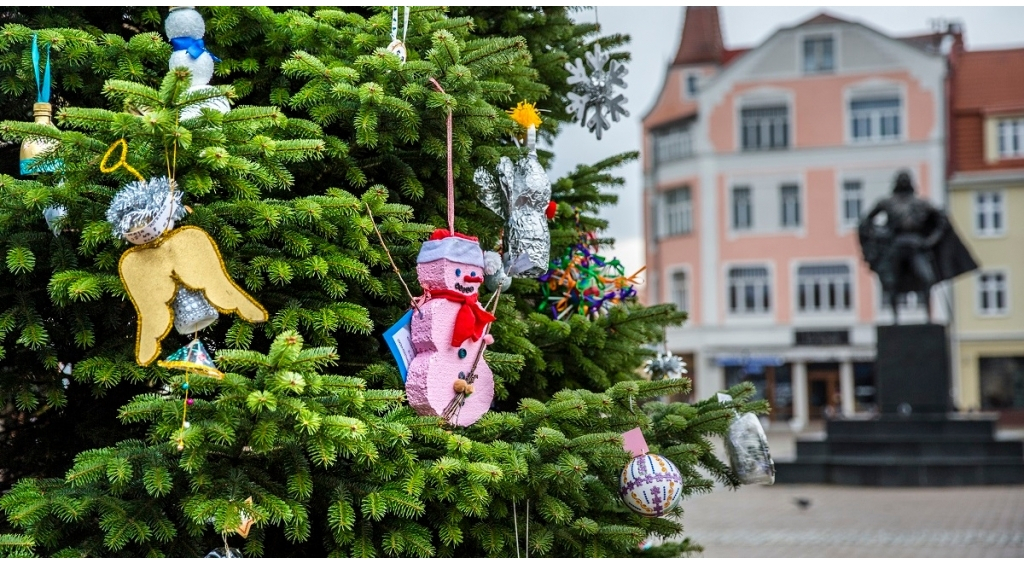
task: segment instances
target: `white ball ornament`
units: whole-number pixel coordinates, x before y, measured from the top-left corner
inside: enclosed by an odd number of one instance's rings
[[[203,37],[205,33],[205,23],[201,15],[192,6],[183,6],[181,7],[175,7],[170,10],[165,21],[165,33],[169,39],[184,37],[190,37],[194,39],[199,39]]]
[[[640,515],[651,517],[661,516],[672,510],[681,500],[683,481],[680,471],[673,463],[666,458],[655,454],[644,454],[635,457],[624,469],[620,478],[620,496],[629,508]]]
[[[388,45],[387,49],[398,57],[403,65],[407,59],[407,52],[406,47],[401,40],[395,39]]]
[[[204,51],[198,58],[194,58],[185,50],[173,51],[169,61],[169,69],[173,69],[179,67],[184,67],[189,69],[192,75],[191,84],[192,88],[208,85],[214,74],[214,61],[211,55]]]

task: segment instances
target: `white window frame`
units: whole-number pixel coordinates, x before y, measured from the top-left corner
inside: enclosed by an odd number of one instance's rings
[[[793,139],[795,129],[793,125],[791,105],[787,102],[767,104],[746,104],[740,107],[738,114],[739,122],[739,131],[738,146],[741,151],[746,152],[766,151],[790,149],[794,146]],[[748,118],[757,120],[756,128],[761,135],[770,139],[767,144],[759,144],[748,147],[744,144],[744,134],[747,129],[747,123],[743,115],[745,111],[770,110],[783,109],[783,115],[770,117]],[[773,144],[777,136],[782,136],[784,142],[778,145]]]
[[[774,310],[776,297],[773,292],[773,282],[772,269],[766,264],[747,265],[735,264],[726,266],[725,271],[726,286],[724,295],[726,313],[732,317],[761,317],[770,316]],[[756,269],[764,270],[764,279],[756,279],[752,276],[746,277],[739,276],[734,278],[734,271],[751,270]],[[745,297],[747,287],[753,288],[754,296],[754,303],[752,308],[747,308]],[[735,286],[737,293],[737,309],[732,308],[732,294]],[[739,283],[747,277],[753,282],[745,283]],[[768,304],[764,303],[766,296]]]
[[[752,231],[754,227],[753,200],[753,190],[752,186],[748,184],[732,186],[730,193],[730,218],[729,220],[730,230],[734,232],[743,232]],[[739,220],[740,216],[740,208],[737,207],[737,192],[741,190],[745,190],[746,195],[746,204],[744,212],[745,224],[740,224]]]
[[[862,94],[851,96],[847,102],[847,126],[851,142],[856,144],[871,143],[897,142],[904,138],[906,126],[904,103],[902,97],[894,93],[890,95],[866,95]],[[881,101],[890,101],[896,99],[897,105],[893,108],[880,108],[854,109],[853,105],[858,102]],[[882,134],[883,119],[896,118],[897,132],[894,134]],[[865,120],[870,130],[869,135],[856,137],[856,129],[853,122],[859,119]]]
[[[858,178],[845,178],[841,180],[839,201],[840,207],[840,222],[841,226],[849,229],[854,229],[859,226],[860,220],[864,213],[864,197],[865,189],[863,180]],[[857,202],[858,213],[856,218],[852,218],[847,214],[848,208],[848,203],[854,200],[848,197],[848,191],[846,186],[856,184]]]
[[[654,159],[656,164],[670,163],[692,157],[694,153],[693,124],[692,119],[690,122],[674,125],[652,133],[652,139]]]
[[[976,190],[972,195],[972,212],[974,232],[976,236],[985,238],[1005,236],[1006,231],[1006,195],[1004,190]],[[998,228],[994,226],[996,217],[1000,220]],[[981,224],[984,219],[985,225]]]
[[[779,204],[780,214],[779,219],[781,229],[786,230],[800,229],[803,224],[803,216],[801,187],[798,183],[786,182],[779,185]],[[795,199],[786,199],[787,192],[795,193]],[[786,190],[791,187],[794,190]],[[788,207],[787,204],[794,204]]]
[[[1024,117],[1007,117],[996,119],[996,140],[997,146],[996,151],[1000,159],[1005,159],[1024,158]]]
[[[662,192],[660,196],[661,223],[662,229],[658,238],[664,238],[690,234],[693,230],[693,215],[692,190],[690,186],[686,185]],[[684,197],[675,202],[669,203],[669,195],[674,193]]]
[[[690,312],[691,278],[690,270],[687,265],[669,269],[666,287],[668,293],[665,302],[675,304],[678,311]],[[681,275],[683,285],[681,289],[677,284]]]
[[[1010,299],[1010,283],[1008,269],[992,268],[977,273],[975,277],[975,311],[978,316],[988,318],[1008,316],[1011,310]],[[990,307],[983,307],[983,297],[985,293],[989,293]],[[1001,292],[1002,296],[1003,308],[995,305],[997,295]]]
[[[794,279],[794,295],[793,302],[796,315],[841,315],[853,313],[856,307],[856,290],[854,278],[854,269],[846,262],[816,262],[797,264]],[[845,273],[836,272],[832,273],[801,274],[801,269],[815,267],[841,267],[845,269]],[[835,287],[837,307],[833,308],[829,307],[827,297],[828,289]],[[802,309],[800,303],[800,294],[801,288],[806,282],[811,289]],[[821,305],[813,305],[813,289],[816,285],[821,289]],[[844,305],[843,294],[844,286],[848,286],[849,296],[849,303]]]
[[[838,52],[838,43],[836,34],[832,33],[809,33],[801,36],[798,45],[800,59],[799,60],[799,66],[802,75],[810,75],[833,74],[837,72]],[[823,68],[807,69],[806,43],[810,41],[821,42],[826,40],[830,40],[832,54],[831,67],[827,68]],[[823,58],[824,53],[822,49],[820,54]]]

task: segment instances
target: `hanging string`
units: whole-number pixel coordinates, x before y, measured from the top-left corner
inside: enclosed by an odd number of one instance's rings
[[[392,15],[392,24],[391,28],[392,32],[392,42],[398,39],[397,33],[398,27],[399,8],[394,5]],[[402,38],[402,43],[405,43],[407,34],[410,12],[410,8],[407,6],[404,7],[404,24]]]
[[[49,103],[51,87],[50,44],[47,45],[47,54],[44,73],[42,79],[40,77],[40,53],[38,45],[38,35],[34,33],[32,47],[32,58],[37,89],[37,103]]]
[[[375,222],[372,212],[368,203],[364,203],[372,225],[395,273],[398,277],[410,300],[412,307],[422,316],[418,306],[418,300],[412,294],[394,260]]]
[[[455,234],[454,221],[454,192],[452,142],[453,131],[452,118],[452,113],[450,109],[447,114],[447,122],[446,126],[447,130],[446,142],[447,152],[447,187],[448,209],[448,223],[450,233]],[[432,83],[436,90],[445,95],[444,89],[434,78],[430,78],[430,82]]]
[[[516,510],[516,505],[514,501],[512,505],[513,510],[514,524],[514,531],[516,542],[516,557],[519,558],[520,556],[519,540],[518,525],[518,520]]]

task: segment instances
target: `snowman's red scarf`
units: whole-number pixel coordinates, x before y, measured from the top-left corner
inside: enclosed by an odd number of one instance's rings
[[[466,295],[456,291],[447,289],[430,290],[430,299],[441,298],[462,304],[456,317],[455,326],[451,343],[453,347],[458,347],[467,339],[471,338],[474,342],[480,339],[487,324],[493,322],[496,318],[480,306],[477,293]]]

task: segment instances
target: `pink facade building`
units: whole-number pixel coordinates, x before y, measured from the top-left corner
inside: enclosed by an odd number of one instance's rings
[[[651,303],[675,303],[690,316],[685,326],[668,330],[667,347],[687,360],[699,399],[745,379],[751,381],[772,404],[772,419],[799,427],[832,411],[849,415],[872,410],[876,323],[891,323],[877,279],[860,257],[856,225],[876,200],[890,193],[896,172],[909,169],[919,193],[945,208],[947,51],[958,36],[947,32],[897,39],[866,26],[824,14],[777,32],[753,49],[729,50],[723,45],[717,7],[689,7],[677,55],[667,71],[661,94],[644,120],[645,223],[648,277],[647,301]],[[931,294],[936,323],[947,323],[950,288],[940,285]],[[924,322],[925,310],[910,297],[900,322]]]

